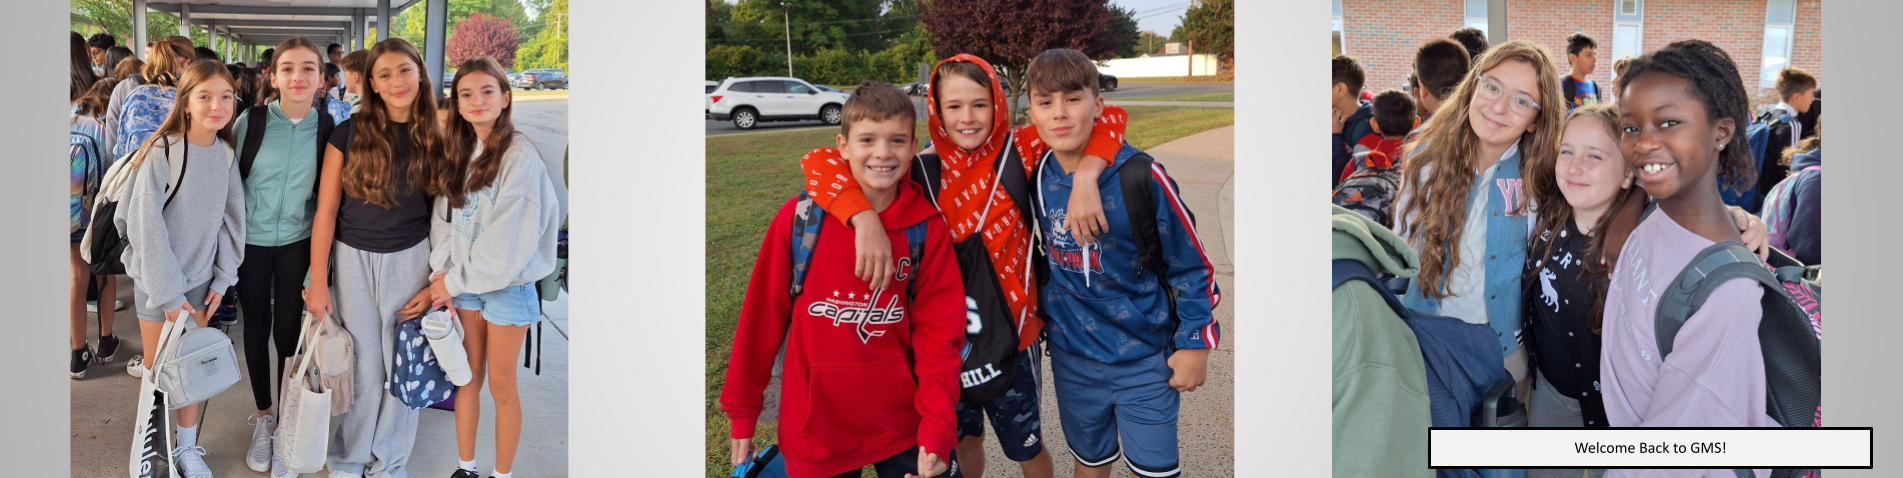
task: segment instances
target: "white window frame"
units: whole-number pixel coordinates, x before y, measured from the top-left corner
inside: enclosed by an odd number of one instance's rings
[[[1791,0],[1790,5],[1792,10],[1790,15],[1791,23],[1771,23],[1769,11],[1772,6],[1772,2],[1767,2],[1767,11],[1763,46],[1760,51],[1761,57],[1759,72],[1760,76],[1759,88],[1771,88],[1776,86],[1777,71],[1792,65],[1795,30],[1796,0]],[[1782,30],[1784,34],[1782,47],[1783,57],[1783,65],[1774,69],[1763,63],[1767,59],[1762,55],[1773,47],[1772,32]]]
[[[1614,21],[1611,57],[1614,61],[1627,56],[1636,57],[1643,53],[1644,30],[1644,0],[1634,0],[1636,8],[1635,14],[1630,16],[1638,20],[1626,19],[1619,11],[1619,5],[1623,0],[1614,2]],[[1634,27],[1636,40],[1634,51],[1620,51],[1619,46],[1620,37],[1617,33],[1624,27]],[[1618,72],[1614,69],[1612,78],[1615,83],[1618,78]]]
[[[1349,55],[1348,44],[1345,37],[1345,32],[1342,8],[1342,0],[1333,0],[1332,35],[1339,40],[1341,47],[1341,55]]]
[[[1486,10],[1485,11],[1486,2],[1480,2],[1481,9],[1478,13],[1467,7],[1472,4],[1463,0],[1463,14],[1466,27],[1472,27],[1477,29],[1490,38],[1490,33],[1488,27],[1489,18]]]

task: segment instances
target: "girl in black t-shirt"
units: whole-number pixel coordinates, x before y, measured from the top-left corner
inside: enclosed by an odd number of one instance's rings
[[[308,310],[320,320],[331,312],[334,285],[336,314],[354,342],[353,386],[355,394],[347,414],[340,415],[327,466],[331,471],[370,476],[402,474],[414,440],[417,412],[383,390],[396,321],[413,319],[427,311],[429,275],[428,210],[433,196],[448,194],[449,163],[443,155],[432,83],[415,48],[401,38],[381,41],[369,51],[373,64],[363,82],[370,93],[364,97],[363,110],[337,126],[329,140],[320,185],[317,219],[313,228],[310,284],[305,293]]]

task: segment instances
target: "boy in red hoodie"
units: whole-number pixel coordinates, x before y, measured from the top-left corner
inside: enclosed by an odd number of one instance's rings
[[[778,437],[790,477],[856,476],[863,467],[873,465],[882,477],[960,477],[952,451],[956,430],[954,406],[959,396],[960,349],[965,346],[964,293],[946,221],[907,178],[914,147],[915,113],[910,99],[888,84],[866,82],[847,101],[837,151],[826,147],[811,153],[842,156],[882,224],[899,264],[884,289],[874,289],[855,276],[855,233],[841,222],[814,217],[819,210],[804,194],[784,204],[769,227],[748,288],[720,401],[731,422],[733,463],[742,463],[753,454],[752,436],[780,344],[786,343]],[[817,228],[817,235],[804,238],[797,230]],[[806,248],[794,241],[813,240]]]

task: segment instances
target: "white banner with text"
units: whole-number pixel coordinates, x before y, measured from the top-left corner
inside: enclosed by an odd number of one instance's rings
[[[1868,468],[1872,466],[1872,428],[1433,428],[1429,430],[1429,467],[1441,468]]]

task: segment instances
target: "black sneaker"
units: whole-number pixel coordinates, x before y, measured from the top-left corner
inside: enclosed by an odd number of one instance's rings
[[[85,377],[88,365],[94,360],[94,354],[90,348],[84,348],[72,351],[72,359],[70,369],[71,379],[81,379]]]
[[[115,357],[121,341],[114,335],[99,337],[98,342],[96,356],[97,354],[96,362],[102,364],[108,363]]]
[[[458,468],[452,476],[451,478],[482,478],[481,475],[476,472]]]

